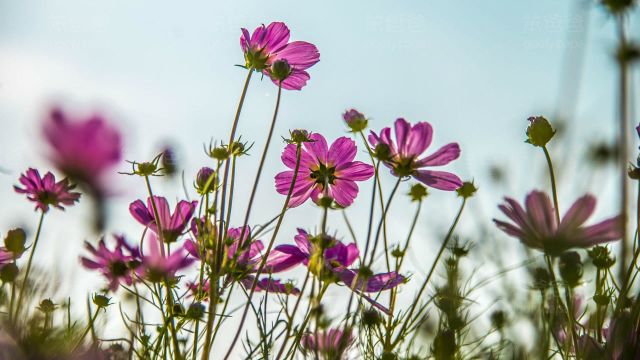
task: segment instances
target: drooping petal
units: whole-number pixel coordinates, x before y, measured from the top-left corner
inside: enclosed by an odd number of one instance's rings
[[[407,141],[411,131],[411,124],[402,118],[398,118],[394,123],[396,139],[397,144],[398,148],[398,152],[403,155],[407,154],[406,144],[407,146]]]
[[[153,216],[141,200],[136,200],[130,204],[129,209],[132,216],[142,225],[147,226],[153,221]]]
[[[462,185],[462,181],[457,175],[447,172],[427,170],[417,170],[413,176],[418,180],[428,186],[438,189],[448,191],[452,191],[458,188]]]
[[[446,165],[452,161],[457,159],[460,155],[460,146],[456,143],[450,143],[445,145],[439,149],[433,154],[418,161],[416,164],[418,167],[433,166],[441,166]]]

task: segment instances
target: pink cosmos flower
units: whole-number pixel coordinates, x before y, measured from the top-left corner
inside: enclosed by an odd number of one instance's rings
[[[146,252],[140,256],[141,263],[136,269],[137,274],[153,282],[172,281],[176,279],[176,273],[181,270],[186,268],[194,262],[194,259],[188,256],[188,253],[184,246],[173,247],[170,254],[166,254],[163,250],[163,245],[155,233],[152,232],[147,234],[146,243]]]
[[[248,291],[252,286],[260,264],[263,259],[262,252],[264,248],[264,243],[260,240],[252,240],[247,249],[239,249],[240,244],[247,243],[251,233],[251,228],[247,226],[244,232],[243,240],[240,242],[240,237],[243,232],[241,227],[235,228],[229,228],[227,232],[227,239],[225,247],[226,259],[223,265],[222,272],[228,275],[225,283],[229,284],[234,280],[239,281]],[[297,295],[301,291],[276,279],[269,277],[264,277],[258,280],[255,291],[264,291]],[[200,259],[208,259],[211,255],[205,252],[197,242],[192,240],[186,240],[184,246],[191,256]]]
[[[177,203],[172,215],[168,202],[165,197],[154,196],[156,206],[163,234],[162,239],[168,243],[175,242],[185,229],[194,212],[197,205],[197,201],[190,202],[182,200]],[[136,200],[130,204],[129,209],[132,216],[140,223],[148,227],[155,233],[158,234],[158,226],[154,214],[152,199],[148,197],[146,206],[141,200]]]
[[[346,207],[352,204],[359,191],[356,181],[363,181],[368,179],[375,173],[372,166],[359,161],[353,161],[357,150],[354,141],[346,137],[339,137],[329,148],[324,137],[319,134],[311,134],[310,138],[314,142],[305,142],[302,149],[299,169],[290,202],[288,207],[297,207],[310,198],[317,203],[321,197],[329,197],[342,207]],[[285,147],[281,157],[284,164],[291,169],[277,174],[275,178],[276,190],[281,194],[287,195],[293,178],[296,161],[296,145],[290,144]]]
[[[526,196],[524,208],[512,198],[505,197],[505,203],[498,207],[513,223],[506,222],[495,219],[493,220],[499,229],[511,236],[519,238],[521,242],[527,246],[553,254],[558,254],[570,248],[587,248],[595,245],[620,239],[622,234],[620,217],[611,218],[591,226],[582,226],[595,210],[596,199],[589,194],[577,199],[557,225],[555,211],[548,195],[540,191],[532,191]]]
[[[51,158],[57,168],[75,180],[87,186],[93,195],[103,196],[106,192],[107,181],[106,176],[120,160],[122,143],[120,132],[109,124],[102,116],[97,114],[87,118],[71,120],[59,107],[54,107],[50,112],[49,116],[43,127],[44,135],[52,150]]]
[[[412,177],[428,186],[442,190],[451,191],[460,187],[462,183],[459,177],[454,174],[447,172],[423,169],[429,167],[446,165],[460,156],[460,149],[458,143],[450,143],[442,147],[432,154],[423,158],[419,158],[431,144],[433,135],[432,126],[427,122],[422,122],[412,125],[403,118],[395,120],[395,142],[391,137],[391,129],[387,127],[383,128],[379,135],[372,131],[368,138],[371,145],[375,149],[378,156],[396,177]]]
[[[330,360],[340,360],[346,358],[346,353],[350,347],[354,344],[355,340],[350,331],[344,333],[342,329],[331,329],[328,331],[324,331],[316,333],[308,333],[303,336],[301,340],[301,346],[304,354],[311,356],[316,356],[316,354],[323,359]]]
[[[323,239],[315,238],[302,229],[297,229],[298,233],[294,238],[296,245],[287,244],[276,246],[269,256],[267,263],[268,270],[272,272],[280,272],[294,267],[300,264],[310,267],[316,275],[323,276],[327,273],[343,283],[358,294],[362,292],[373,293],[391,289],[405,282],[405,277],[395,272],[383,273],[372,275],[365,279],[361,277],[356,281],[359,270],[348,268],[359,258],[359,251],[355,243],[347,245],[336,239],[329,237]],[[386,308],[364,295],[365,300],[384,312],[389,312]],[[329,243],[319,255],[321,249],[317,244],[318,240]],[[322,260],[321,269],[317,269],[318,258]]]
[[[81,256],[81,263],[86,268],[99,271],[109,282],[108,290],[116,291],[120,284],[131,285],[133,282],[132,271],[139,263],[139,258],[140,254],[138,248],[128,245],[123,236],[114,236],[117,244],[113,250],[108,249],[103,238],[100,240],[97,248],[93,247],[90,243],[85,241],[85,247],[91,253],[92,258]]]
[[[290,90],[301,90],[306,84],[310,77],[306,70],[319,61],[320,55],[316,47],[308,42],[298,41],[289,42],[290,32],[287,26],[281,22],[273,22],[267,26],[262,25],[256,28],[251,35],[247,29],[242,28],[242,35],[240,39],[240,44],[244,54],[247,68],[258,71],[270,77],[277,86],[281,81],[282,88]],[[286,74],[279,73],[278,69],[273,69],[276,63],[285,68]]]
[[[25,187],[14,186],[14,189],[17,193],[26,194],[28,199],[36,203],[36,209],[40,209],[43,212],[47,212],[50,205],[62,210],[64,210],[62,205],[71,206],[80,199],[80,193],[71,191],[76,187],[72,184],[66,178],[58,182],[55,181],[55,177],[51,172],[47,172],[44,177],[41,177],[37,169],[29,168],[26,173],[21,175],[19,182]]]

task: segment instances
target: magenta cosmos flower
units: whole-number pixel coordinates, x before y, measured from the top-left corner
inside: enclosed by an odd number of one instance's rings
[[[432,126],[427,122],[422,122],[412,125],[403,118],[395,120],[395,142],[391,137],[391,129],[387,127],[383,128],[379,135],[372,131],[369,136],[369,142],[375,150],[376,155],[389,167],[394,175],[402,178],[411,176],[426,185],[441,190],[452,191],[463,185],[459,177],[454,174],[447,172],[423,169],[429,167],[446,165],[460,156],[460,149],[458,143],[450,143],[442,147],[432,154],[423,158],[419,158],[426,149],[431,145],[433,134]]]
[[[144,277],[148,280],[153,282],[172,281],[176,279],[176,273],[190,266],[195,260],[188,256],[188,250],[183,246],[179,246],[171,249],[171,254],[164,253],[163,245],[155,233],[152,232],[147,234],[145,247],[146,252],[141,255],[140,259],[141,263],[137,266],[136,271],[139,276]]]
[[[308,333],[303,336],[301,340],[301,346],[305,355],[314,356],[318,355],[320,358],[328,360],[340,360],[346,358],[346,353],[350,347],[354,344],[354,339],[350,331],[344,331],[341,329],[330,329],[329,331],[325,331],[313,333]]]
[[[306,70],[319,61],[320,55],[315,45],[302,41],[289,42],[290,32],[287,26],[281,22],[274,22],[266,26],[262,25],[255,29],[251,35],[247,29],[243,28],[240,42],[244,55],[247,68],[261,72],[270,77],[277,86],[281,83],[282,88],[290,90],[299,90],[305,86],[310,77]]]
[[[495,219],[493,220],[499,229],[511,236],[519,238],[522,243],[529,247],[547,252],[551,254],[558,254],[570,248],[587,248],[595,245],[620,239],[622,234],[620,217],[615,217],[590,226],[582,226],[594,211],[596,204],[596,199],[589,194],[577,199],[557,225],[555,211],[548,195],[540,191],[532,191],[526,196],[524,208],[512,198],[505,197],[505,203],[498,207],[513,223],[506,222]]]
[[[155,204],[160,222],[160,226],[162,230],[162,237],[164,241],[168,243],[175,242],[185,229],[194,212],[197,205],[197,201],[190,202],[182,200],[177,203],[172,215],[168,202],[165,197],[154,196]],[[155,233],[158,234],[157,220],[154,215],[153,203],[149,196],[146,206],[141,200],[137,200],[131,203],[129,207],[130,212],[135,219],[140,223],[148,227]]]
[[[250,290],[256,278],[255,275],[263,259],[262,252],[264,248],[264,243],[260,240],[252,240],[247,249],[239,249],[240,244],[247,243],[251,233],[251,229],[248,225],[245,229],[242,243],[239,239],[243,232],[241,227],[228,229],[225,249],[226,257],[222,267],[222,272],[227,275],[226,285],[230,284],[234,280],[240,282],[246,290]],[[300,291],[289,284],[282,283],[280,280],[274,279],[268,276],[262,278],[257,281],[255,291],[264,291],[297,295]],[[212,255],[196,242],[188,239],[185,243],[185,247],[190,254],[198,259],[207,261]]]
[[[391,289],[399,285],[405,281],[405,277],[395,272],[383,273],[372,275],[365,279],[361,278],[355,283],[359,270],[348,268],[359,258],[359,251],[355,243],[347,245],[336,239],[327,236],[323,237],[313,237],[302,229],[297,229],[298,233],[294,238],[296,245],[288,244],[276,246],[269,256],[267,263],[268,270],[272,272],[280,272],[302,264],[310,268],[312,273],[321,277],[330,277],[335,281],[340,281],[358,294],[362,292],[373,293]],[[367,301],[384,312],[388,312],[388,310],[368,297],[364,296]],[[325,244],[324,251],[316,244],[321,241]]]
[[[329,147],[324,137],[319,134],[310,134],[311,142],[305,142],[301,152],[300,165],[292,195],[288,207],[295,207],[300,205],[310,198],[317,203],[320,197],[329,197],[342,207],[346,207],[352,204],[359,191],[356,181],[363,181],[368,179],[375,173],[372,166],[359,161],[353,161],[357,150],[354,141],[346,137],[340,137]],[[281,157],[284,164],[291,169],[277,174],[275,178],[276,190],[281,194],[287,195],[293,178],[296,164],[296,145],[290,144],[285,147]]]
[[[138,248],[128,245],[123,236],[115,236],[116,244],[115,248],[111,251],[105,244],[104,238],[100,240],[97,248],[93,247],[89,242],[85,242],[85,247],[93,257],[81,257],[81,262],[83,266],[89,269],[99,271],[109,282],[108,290],[116,291],[120,284],[132,285],[133,281],[132,272],[138,266],[140,262],[139,258],[140,254]]]
[[[29,168],[26,173],[21,175],[19,182],[25,187],[14,186],[16,193],[26,194],[29,200],[36,203],[36,209],[40,209],[43,212],[47,212],[51,206],[64,210],[63,205],[70,206],[77,202],[80,197],[80,193],[71,191],[76,187],[72,184],[66,178],[60,181],[56,182],[54,176],[51,172],[47,172],[44,177],[41,177],[37,169]]]
[[[107,179],[105,177],[120,160],[121,156],[122,141],[120,132],[109,124],[101,115],[95,115],[85,118],[71,120],[60,108],[56,107],[51,110],[48,118],[43,127],[44,135],[52,150],[51,159],[56,167],[73,179],[85,184],[94,195],[105,196]]]

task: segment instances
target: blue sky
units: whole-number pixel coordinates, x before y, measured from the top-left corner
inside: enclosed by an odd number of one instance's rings
[[[391,124],[396,117],[431,122],[435,129],[434,147],[458,140],[463,150],[460,160],[448,168],[466,179],[475,179],[481,190],[468,229],[497,215],[495,207],[505,193],[521,200],[530,188],[546,188],[541,154],[523,142],[528,115],[571,116],[569,126],[576,147],[558,146],[550,150],[578,159],[587,143],[600,139],[611,140],[615,133],[615,65],[610,56],[615,46],[612,20],[590,2],[548,0],[531,2],[504,1],[323,1],[319,2],[195,1],[4,1],[0,1],[0,166],[6,173],[0,174],[0,230],[21,224],[32,230],[36,220],[31,207],[10,188],[27,166],[47,167],[38,126],[48,104],[59,101],[80,110],[102,109],[126,132],[125,158],[134,160],[150,159],[166,142],[176,146],[189,185],[198,168],[209,163],[202,151],[202,143],[226,138],[245,75],[244,70],[232,65],[244,62],[239,46],[240,27],[252,28],[273,21],[286,21],[292,32],[292,39],[314,42],[321,52],[321,61],[310,70],[311,80],[302,92],[285,92],[276,132],[277,139],[291,128],[306,128],[332,138],[347,135],[339,116],[346,108],[355,107],[371,117],[374,130]],[[252,82],[238,130],[245,140],[257,143],[239,172],[248,189],[252,180],[275,100],[276,88],[269,80]],[[69,261],[59,269],[75,267],[81,240],[97,238],[84,223],[89,205],[81,205],[62,213],[52,213],[46,228],[51,240],[43,245],[42,262],[51,264],[61,257]],[[119,185],[123,195],[112,204],[113,216],[108,229],[137,236],[139,229],[126,210],[129,201],[145,195],[141,180],[121,177]],[[453,194],[433,192],[417,232],[423,238],[442,231],[453,215],[457,202]],[[252,220],[257,223],[272,216],[283,199],[273,190],[271,178],[283,168],[278,157],[282,144],[274,141],[258,198],[260,205]],[[311,206],[302,206],[286,219],[282,242],[287,241],[296,226],[315,227],[320,214]],[[564,178],[568,185],[561,189],[562,199],[572,200],[592,185],[586,177]],[[490,186],[488,167],[496,162],[508,168],[509,186]],[[184,196],[178,182],[157,182],[157,191],[172,199]],[[358,227],[365,223],[366,200],[349,211]],[[581,83],[569,82],[566,90],[560,89],[561,80],[577,71],[581,76]],[[583,59],[582,68],[564,62],[568,53]],[[601,179],[599,194],[611,195],[611,182]],[[401,211],[390,219],[395,224],[404,224],[407,214]],[[598,213],[608,215],[615,200],[612,196]],[[434,249],[436,238],[416,245],[418,249]],[[336,229],[346,236],[339,215],[334,215]],[[572,91],[579,95],[575,108],[570,104]],[[362,186],[362,200],[367,197],[371,185]],[[565,170],[568,176],[576,167],[568,164]],[[399,211],[409,203],[399,200]],[[240,205],[248,195],[240,192]],[[637,22],[630,25],[637,32]]]

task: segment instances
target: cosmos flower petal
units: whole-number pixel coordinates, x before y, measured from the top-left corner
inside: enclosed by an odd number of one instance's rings
[[[356,147],[355,143],[352,139],[345,137],[340,137],[334,141],[331,145],[329,149],[328,156],[328,161],[332,164],[337,167],[341,165],[351,163],[356,155]]]
[[[373,166],[359,161],[345,163],[340,166],[336,167],[337,174],[338,178],[343,178],[355,181],[363,181],[367,180],[373,176],[375,172]]]
[[[451,191],[455,190],[461,186],[462,182],[460,178],[456,175],[452,173],[440,171],[424,170],[418,170],[413,176],[418,180],[428,186],[438,189],[447,191]]]
[[[591,195],[585,195],[578,199],[577,199],[571,207],[563,217],[558,230],[562,232],[567,231],[571,231],[578,228],[581,225],[593,214],[596,204],[596,199]]]
[[[316,46],[310,43],[302,41],[295,41],[290,43],[276,54],[274,61],[284,59],[296,70],[305,70],[314,65],[320,60],[320,55]]]
[[[434,153],[426,158],[422,159],[417,162],[417,166],[421,167],[430,166],[441,166],[446,165],[455,160],[460,156],[460,146],[456,143],[452,143],[445,145],[439,149]]]
[[[412,156],[416,157],[423,153],[431,144],[433,134],[433,130],[431,125],[427,122],[419,122],[412,127],[408,135],[401,151],[405,156]],[[400,142],[397,143],[401,144]]]

